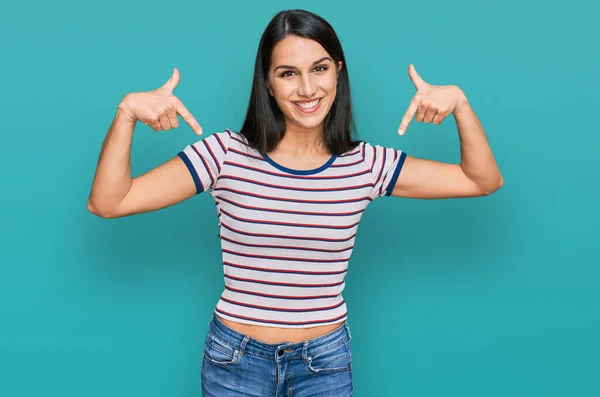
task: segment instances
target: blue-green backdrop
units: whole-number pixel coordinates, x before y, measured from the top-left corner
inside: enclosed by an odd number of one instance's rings
[[[305,8],[326,18],[336,29],[346,53],[359,135],[365,141],[404,149],[410,155],[452,162],[461,160],[454,118],[437,125],[412,122],[403,138],[395,132],[415,90],[406,72],[409,62],[431,84],[455,84],[463,89],[482,122],[506,182],[503,188],[489,197],[446,200],[416,200],[387,197],[374,201],[363,216],[345,290],[353,339],[354,388],[357,396],[599,396],[600,264],[598,233],[599,55],[598,5],[591,1],[473,1],[381,2],[265,1],[257,2],[107,1],[4,2],[0,8],[1,133],[0,162],[2,172],[0,276],[0,396],[199,396],[202,352],[208,319],[224,287],[215,209],[208,193],[160,211],[108,221],[87,212],[86,204],[101,144],[120,100],[127,92],[151,90],[163,84],[176,66],[182,74],[176,93],[200,122],[206,134],[229,128],[238,130],[245,116],[258,41],[267,23],[279,9]],[[136,176],[167,160],[197,138],[183,121],[179,129],[159,133],[139,124],[133,141],[132,172]]]

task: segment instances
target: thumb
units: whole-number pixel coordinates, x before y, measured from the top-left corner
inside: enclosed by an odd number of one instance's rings
[[[409,75],[416,89],[418,90],[424,86],[426,84],[416,71],[414,65],[410,64],[408,70]]]
[[[174,68],[172,75],[168,81],[162,87],[167,89],[171,92],[175,89],[178,84],[180,80],[180,77],[179,72],[177,68]]]

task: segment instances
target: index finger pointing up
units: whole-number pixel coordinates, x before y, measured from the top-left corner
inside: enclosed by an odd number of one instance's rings
[[[416,89],[419,90],[425,83],[423,80],[416,71],[414,65],[410,64],[408,70],[409,75]]]
[[[167,89],[171,92],[176,88],[180,80],[180,76],[179,72],[177,68],[174,68],[171,76],[167,82],[162,86]]]

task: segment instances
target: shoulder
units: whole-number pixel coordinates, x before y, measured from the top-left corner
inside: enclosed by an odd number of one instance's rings
[[[221,152],[226,153],[232,148],[239,150],[241,147],[249,145],[247,139],[242,135],[228,128],[223,129],[225,130],[215,132],[209,135],[204,137],[199,141],[194,144],[197,145],[202,143],[216,149],[220,149]]]
[[[225,128],[223,134],[227,134],[228,138],[232,144],[243,145],[247,146],[248,142],[247,138],[238,132],[232,130],[228,128]]]
[[[256,157],[261,157],[259,152],[250,145],[248,140],[245,136],[240,133],[227,128],[224,130],[224,134],[227,134],[228,138],[228,149],[235,152],[239,154],[243,154],[247,156]]]
[[[337,157],[348,157],[355,156],[359,155],[364,156],[365,144],[367,143],[363,141],[358,141],[354,147],[338,155]]]

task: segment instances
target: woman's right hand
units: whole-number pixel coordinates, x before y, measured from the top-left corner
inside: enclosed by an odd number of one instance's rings
[[[172,93],[180,81],[179,71],[175,68],[171,77],[164,85],[154,90],[146,92],[136,92],[127,94],[123,99],[119,105],[119,109],[123,111],[132,122],[140,121],[157,131],[177,128],[179,124],[177,117],[178,113],[188,123],[194,132],[198,135],[202,135],[202,128],[196,120],[179,99],[175,96]]]

